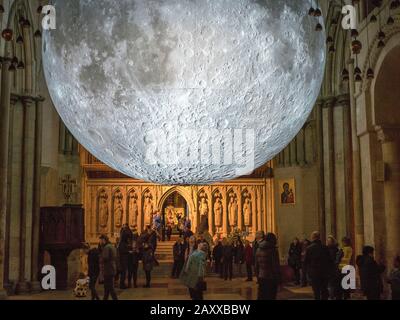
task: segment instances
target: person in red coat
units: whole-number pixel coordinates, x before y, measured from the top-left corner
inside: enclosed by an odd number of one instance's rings
[[[253,249],[251,246],[249,241],[247,239],[245,242],[245,253],[244,251],[245,257],[246,269],[247,273],[247,277],[246,281],[252,281],[253,275],[252,264],[253,266]]]

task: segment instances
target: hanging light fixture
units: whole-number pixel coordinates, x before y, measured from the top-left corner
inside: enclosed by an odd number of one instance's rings
[[[38,21],[38,25],[40,26],[40,16],[42,12],[43,6],[41,5],[39,5],[37,9]],[[40,38],[42,37],[42,33],[40,29],[40,27],[38,27],[39,28],[35,31],[34,36],[36,38]]]
[[[374,79],[374,71],[371,66],[371,58],[369,54],[368,57],[368,61],[369,67],[366,74],[367,79],[370,80]],[[369,49],[369,25],[367,22],[366,26],[367,42],[367,46]],[[368,0],[366,5],[367,7],[367,13],[368,11]]]

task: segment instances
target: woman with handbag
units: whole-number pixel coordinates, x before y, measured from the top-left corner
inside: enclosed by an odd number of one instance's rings
[[[182,272],[180,278],[182,283],[189,289],[189,293],[192,300],[203,300],[203,294],[207,287],[205,280],[204,281],[205,275],[206,261],[208,249],[207,243],[200,243],[197,250],[196,250],[190,255]]]

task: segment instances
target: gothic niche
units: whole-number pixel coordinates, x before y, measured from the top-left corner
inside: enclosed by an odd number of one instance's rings
[[[119,189],[115,191],[113,197],[113,210],[114,224],[116,228],[121,228],[123,223],[123,207],[122,203],[123,199],[123,196],[120,190]]]
[[[238,201],[236,193],[232,190],[231,189],[228,193],[229,200],[228,205],[228,215],[229,225],[232,229],[238,225]]]
[[[154,210],[153,197],[151,191],[147,189],[143,194],[143,204],[144,222],[144,226],[151,225],[152,223],[152,218]]]
[[[107,231],[109,216],[108,203],[108,196],[106,190],[102,189],[101,189],[98,194],[97,201],[97,208],[98,224],[102,232],[103,232]]]
[[[244,226],[246,227],[250,227],[252,224],[252,202],[251,195],[248,191],[247,189],[245,190],[244,190],[242,194],[243,204],[243,212]]]
[[[133,189],[129,192],[128,197],[128,218],[129,216],[128,222],[131,228],[137,226],[138,220],[138,206],[137,199],[138,201],[138,196],[135,190]]]
[[[203,189],[199,194],[199,202],[198,207],[200,218],[199,232],[203,232],[207,230],[208,230],[209,223],[208,218],[209,206],[208,201],[208,197],[205,191]]]
[[[222,195],[219,190],[216,190],[214,193],[214,197],[213,195],[214,201],[213,210],[215,222],[215,226],[218,228],[222,227],[223,223],[223,212],[222,199]]]

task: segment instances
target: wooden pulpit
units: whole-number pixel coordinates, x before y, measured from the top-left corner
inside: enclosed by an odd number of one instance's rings
[[[84,210],[81,205],[66,205],[62,207],[42,207],[40,218],[40,247],[41,257],[46,250],[51,255],[51,264],[56,268],[56,286],[57,290],[63,290],[67,289],[68,275],[68,257],[72,250],[82,248],[84,244]]]

